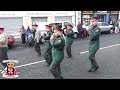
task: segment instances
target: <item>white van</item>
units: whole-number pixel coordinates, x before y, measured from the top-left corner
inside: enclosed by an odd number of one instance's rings
[[[57,24],[62,28],[60,29],[64,29],[66,25],[70,24],[70,22],[66,21],[60,21],[58,22],[51,22],[50,24],[51,26],[55,24]]]
[[[32,23],[35,24],[36,23],[38,26],[38,30],[40,30],[41,34],[41,43],[44,43],[45,42],[43,36],[43,35],[45,32],[45,25],[51,24],[49,25],[53,26],[54,24],[58,24],[61,28],[61,29],[65,30],[64,29],[67,24],[70,24],[70,22],[66,21],[60,21],[58,22],[38,22]]]

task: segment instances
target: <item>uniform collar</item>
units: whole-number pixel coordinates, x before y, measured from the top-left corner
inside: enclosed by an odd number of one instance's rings
[[[96,25],[92,27],[94,28],[93,29],[97,27],[97,25]]]
[[[58,36],[55,37],[57,38],[62,37],[60,35]]]
[[[66,29],[69,30],[73,30],[71,29]]]

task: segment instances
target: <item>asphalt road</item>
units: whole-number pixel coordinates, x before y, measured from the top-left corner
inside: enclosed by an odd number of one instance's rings
[[[74,40],[74,42],[72,46],[72,51],[73,57],[70,59],[66,58],[67,55],[65,50],[65,57],[62,63],[61,64],[62,76],[63,74],[64,79],[120,79],[120,33],[118,34],[105,34],[101,35],[100,40],[100,48],[101,48],[96,54],[96,59],[100,67],[96,72],[86,72],[89,70],[90,66],[90,62],[88,58],[89,53],[87,52],[88,50],[88,46],[89,40],[88,38],[84,39],[78,39]],[[20,63],[16,64],[15,65],[20,72],[19,77],[15,79],[54,79],[54,78],[50,72],[49,69],[49,67],[47,67],[45,61],[44,63],[44,59],[43,55],[45,50],[45,48],[43,44],[41,44],[42,56],[38,56],[33,47],[22,46],[20,43],[15,43],[12,48],[8,50],[8,55],[10,60],[11,59],[18,60],[19,62]],[[0,79],[5,79],[7,78],[3,78],[1,74],[0,75]],[[0,69],[2,69],[2,66],[0,66]],[[84,52],[82,53],[80,55],[80,52]]]

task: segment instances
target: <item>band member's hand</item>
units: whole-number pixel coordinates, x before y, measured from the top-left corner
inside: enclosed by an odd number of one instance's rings
[[[60,44],[61,44],[61,40],[58,40],[57,43]]]
[[[36,43],[39,44],[39,42]]]
[[[49,34],[46,34],[46,36],[49,36]]]
[[[54,39],[54,35],[53,34],[50,38],[52,41]]]

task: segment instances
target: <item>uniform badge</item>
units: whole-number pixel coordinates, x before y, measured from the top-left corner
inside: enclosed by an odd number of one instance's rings
[[[61,44],[61,40],[58,40],[57,43],[60,44]]]
[[[72,33],[72,31],[69,32]]]
[[[97,32],[99,32],[98,28],[96,31]]]
[[[48,36],[49,36],[49,34],[45,35]]]

